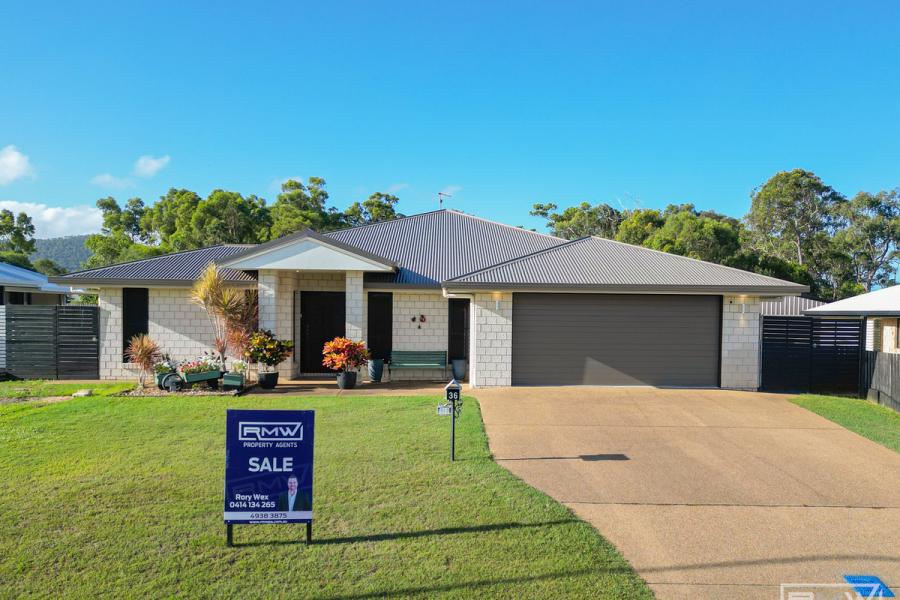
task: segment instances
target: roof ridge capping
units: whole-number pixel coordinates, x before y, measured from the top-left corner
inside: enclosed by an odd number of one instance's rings
[[[534,257],[538,255],[569,246],[592,238],[590,236],[586,236],[577,239],[564,241],[558,245],[538,250],[497,263],[458,276],[447,280],[445,283],[455,282],[464,278],[468,277],[502,267],[506,265]]]

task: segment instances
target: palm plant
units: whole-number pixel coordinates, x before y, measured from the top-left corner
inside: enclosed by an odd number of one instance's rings
[[[214,263],[210,263],[195,283],[191,291],[191,301],[205,310],[215,336],[215,346],[223,365],[230,345],[240,356],[246,348],[250,334],[255,330],[258,307],[257,295],[255,291],[247,292],[228,286],[221,272]]]
[[[161,359],[163,355],[161,350],[157,343],[152,340],[148,335],[143,334],[139,334],[130,339],[125,352],[126,358],[132,363],[140,368],[139,379],[139,384],[142,389],[145,384],[147,374],[153,371],[154,367]]]

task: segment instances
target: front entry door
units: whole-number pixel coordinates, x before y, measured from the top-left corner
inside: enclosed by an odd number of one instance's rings
[[[307,374],[330,372],[322,364],[322,349],[326,342],[345,335],[345,292],[310,292],[304,291],[300,293],[301,317],[301,329],[299,345],[301,373]]]

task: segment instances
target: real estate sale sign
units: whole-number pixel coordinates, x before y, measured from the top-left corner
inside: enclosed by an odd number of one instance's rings
[[[312,522],[314,411],[278,410],[243,410],[229,409],[226,420],[226,453],[224,518],[226,523],[295,523]]]

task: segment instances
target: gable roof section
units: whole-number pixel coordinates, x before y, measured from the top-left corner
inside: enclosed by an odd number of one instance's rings
[[[628,292],[670,292],[750,293],[768,295],[797,294],[808,291],[806,286],[707,262],[596,237],[586,237],[457,277],[444,284],[449,289],[517,289]]]
[[[439,287],[443,281],[514,258],[565,243],[565,240],[490,221],[455,211],[445,209],[328,233],[324,236],[389,259],[399,265],[396,273],[368,273],[365,278],[368,285],[379,285],[418,287]]]
[[[397,267],[396,263],[380,256],[362,249],[322,235],[310,229],[305,230],[265,243],[250,247],[243,251],[218,261],[222,266],[233,266],[240,269],[250,268],[257,269],[271,268],[266,263],[268,259],[277,262],[272,268],[296,268],[300,269],[313,267],[298,265],[283,266],[285,251],[290,251],[292,246],[296,248],[301,248],[306,241],[320,247],[324,246],[343,255],[349,260],[356,259],[356,270],[366,270],[389,271]],[[343,270],[348,267],[339,267],[338,270]]]
[[[69,274],[49,278],[52,282],[64,285],[78,285],[99,287],[104,285],[114,287],[126,285],[141,286],[153,285],[184,286],[191,286],[210,262],[215,262],[244,251],[252,245],[219,245],[200,249],[174,253],[130,262],[76,272]],[[229,283],[251,285],[256,283],[256,275],[251,272],[229,269],[222,269],[223,276]]]

